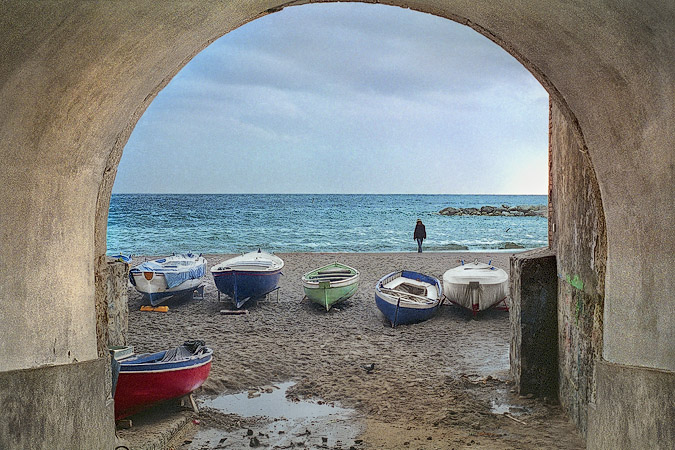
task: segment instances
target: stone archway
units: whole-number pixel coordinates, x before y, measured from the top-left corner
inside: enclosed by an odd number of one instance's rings
[[[68,372],[71,379],[102,379],[105,365],[96,346],[94,298],[96,294],[95,272],[105,251],[105,226],[112,183],[122,150],[135,123],[156,94],[186,62],[217,37],[257,17],[297,3],[262,0],[240,3],[188,1],[177,4],[146,1],[45,4],[12,0],[2,5],[1,28],[0,109],[0,184],[4,193],[0,200],[0,279],[2,330],[0,334],[0,376],[5,382],[0,397],[17,405],[33,405],[36,423],[46,423],[52,443],[65,438],[62,430],[73,430],[72,416],[89,410],[92,429],[77,438],[84,448],[110,434],[109,409],[104,393],[97,385],[75,395],[59,375]],[[617,5],[553,1],[535,6],[526,0],[485,2],[418,0],[384,2],[433,14],[471,26],[506,49],[528,68],[550,93],[564,123],[593,163],[608,231],[602,342],[604,358],[598,369],[598,392],[589,429],[589,445],[600,447],[654,439],[666,416],[656,417],[656,411],[672,398],[674,369],[672,279],[667,275],[674,258],[672,231],[672,191],[675,102],[674,6],[655,1],[633,1]],[[39,389],[53,391],[53,399],[70,398],[67,412],[45,422],[54,413],[34,392]],[[620,407],[627,417],[636,417],[645,404],[655,413],[635,428],[611,414]],[[37,427],[20,438],[39,443],[41,435]],[[574,251],[566,253],[565,265],[572,267],[577,263]],[[633,395],[620,397],[621,390]]]

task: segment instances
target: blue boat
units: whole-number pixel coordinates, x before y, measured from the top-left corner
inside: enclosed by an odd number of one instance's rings
[[[131,264],[132,260],[132,255],[125,255],[121,253],[115,255],[111,255],[110,258],[117,262],[123,262],[127,264]]]
[[[277,287],[284,263],[282,259],[274,255],[259,250],[255,252],[251,252],[227,260],[211,268],[211,272],[218,291],[232,298],[235,307],[239,308],[252,298],[259,298],[270,292],[274,291]]]
[[[419,273],[405,270],[391,273],[380,279],[375,287],[375,298],[377,306],[394,327],[400,324],[406,324],[419,322],[429,319],[436,311],[439,306],[442,293],[440,281],[433,277]]]
[[[203,278],[206,274],[207,260],[202,256],[189,253],[173,255],[142,263],[130,270],[129,275],[130,283],[154,306],[172,297],[193,295],[196,290],[203,293]]]

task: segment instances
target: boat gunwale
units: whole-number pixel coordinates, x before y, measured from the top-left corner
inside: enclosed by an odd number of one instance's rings
[[[280,271],[285,265],[284,260],[275,255],[265,252],[251,252],[233,257],[213,266],[210,270],[212,274],[219,273],[236,272],[240,272],[244,273],[249,272],[272,273],[276,271]],[[243,259],[250,255],[257,255],[262,257],[258,260],[270,262],[266,268],[264,264],[257,264],[256,259]],[[234,260],[240,260],[233,263]]]
[[[480,263],[474,263],[472,262],[454,267],[445,271],[442,277],[444,284],[463,285],[467,284],[470,282],[476,282],[488,286],[497,285],[508,282],[509,274],[503,269],[493,265],[479,262]],[[471,276],[476,272],[470,273],[463,273],[457,269],[461,268],[465,268],[462,270],[484,270],[489,269],[491,273],[492,277],[482,279],[479,277]],[[470,265],[483,265],[483,267],[465,267]]]
[[[190,269],[196,266],[203,265],[206,273],[207,259],[203,256],[197,256],[193,258],[186,257],[180,258],[176,255],[158,258],[146,261],[137,265],[129,270],[129,274],[137,275],[142,274],[147,272],[152,273],[156,276],[164,276],[165,273],[179,273]],[[156,262],[162,258],[166,261],[159,263],[163,267],[152,270],[142,270],[137,268],[140,266],[148,262]],[[164,266],[164,262],[168,262],[169,257],[181,261],[188,261],[191,263],[174,267],[172,266]]]
[[[312,270],[304,274],[302,278],[303,287],[310,289],[321,289],[320,282],[329,281],[329,288],[347,287],[359,281],[360,275],[358,270],[345,264],[337,262],[334,262]],[[347,269],[353,273],[344,279],[331,281],[332,280],[319,280],[315,281],[308,278],[311,274],[317,273],[322,270],[333,266],[338,266]]]
[[[204,353],[198,354],[194,354],[185,359],[172,361],[164,361],[150,360],[146,362],[134,362],[128,359],[120,361],[120,373],[148,373],[165,372],[200,367],[211,362],[213,355],[213,350],[207,347]],[[154,353],[137,355],[140,357],[152,357],[156,355],[165,355],[167,350]],[[153,371],[152,367],[156,367]]]
[[[443,293],[440,281],[435,277],[417,272],[405,270],[399,270],[386,275],[379,280],[375,287],[376,295],[389,304],[401,306],[405,304],[404,308],[415,309],[431,309],[437,307],[440,303]],[[383,291],[385,284],[397,278],[403,278],[412,279],[407,277],[403,276],[403,272],[415,273],[434,280],[434,283],[424,282],[430,286],[435,286],[437,291],[437,296],[435,299],[425,296],[421,296],[429,299],[429,303],[423,303],[409,300],[403,297],[400,298],[395,296]]]

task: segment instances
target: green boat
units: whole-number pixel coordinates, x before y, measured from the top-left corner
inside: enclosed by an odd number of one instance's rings
[[[302,278],[305,295],[313,302],[325,307],[327,312],[336,303],[349,298],[358,290],[359,273],[356,269],[340,263],[336,262],[319,268],[305,274]]]

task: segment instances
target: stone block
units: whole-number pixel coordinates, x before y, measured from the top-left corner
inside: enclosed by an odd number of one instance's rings
[[[109,261],[107,265],[106,282],[106,292],[108,331],[108,346],[123,346],[127,344],[128,319],[128,285],[129,265],[123,262],[117,261]]]
[[[539,396],[557,397],[558,362],[557,303],[557,278],[555,254],[546,247],[513,255],[510,261],[510,290],[511,294],[510,319],[511,338],[510,349],[510,369],[518,392],[522,394],[533,394]]]

